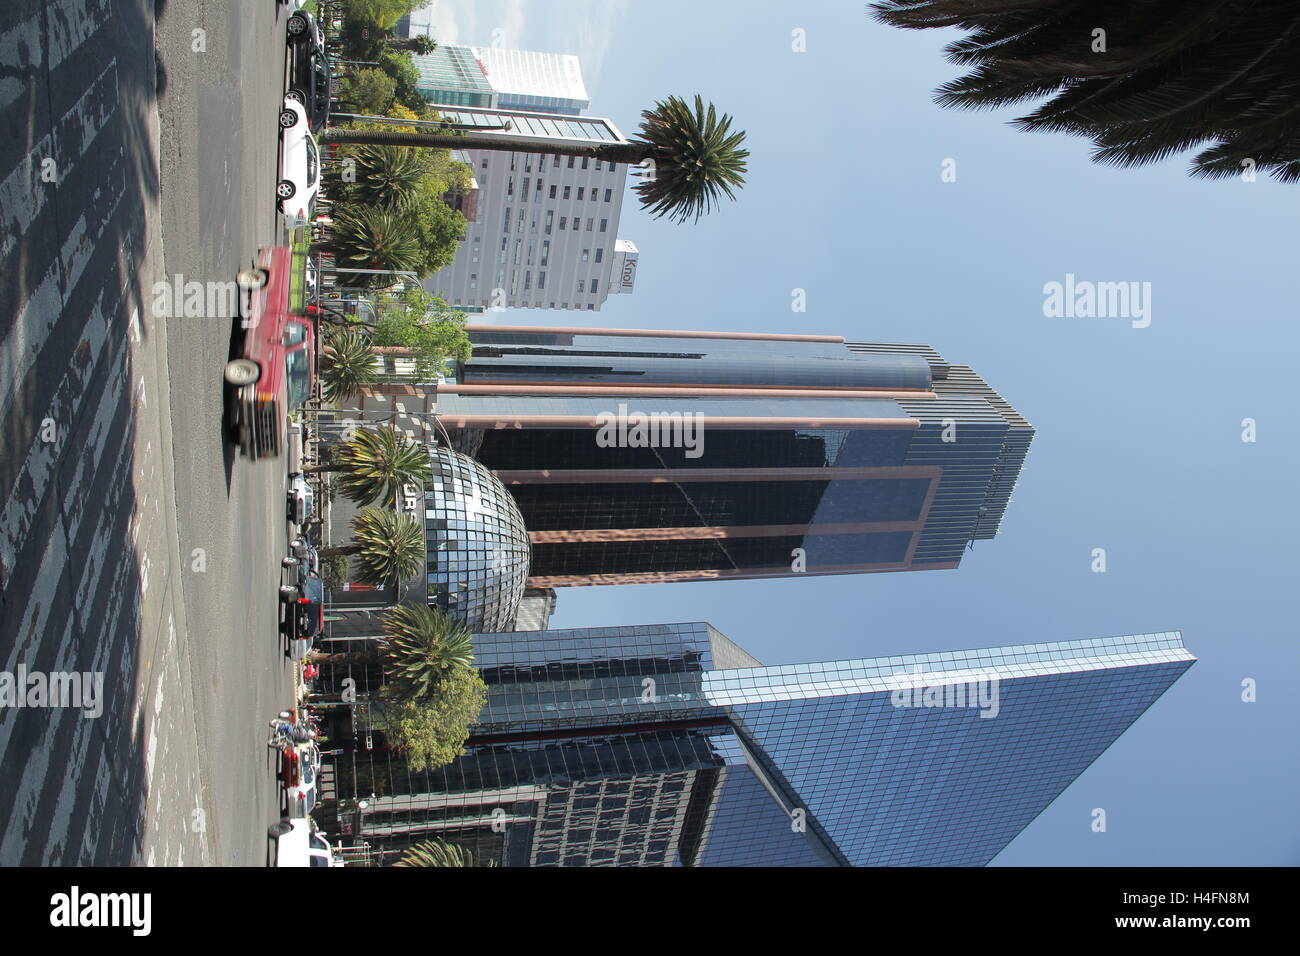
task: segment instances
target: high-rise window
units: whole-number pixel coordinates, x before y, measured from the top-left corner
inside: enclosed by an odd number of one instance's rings
[[[521,201],[528,202],[529,198],[531,179],[530,177],[524,177],[521,194]]]
[[[543,180],[539,178],[536,185],[536,191],[538,195],[538,199],[540,200],[543,189]]]
[[[488,160],[485,158],[481,160],[481,169],[486,170],[488,167]]]
[[[577,279],[577,291],[584,294],[585,280],[581,279]]]
[[[553,184],[549,188],[549,198],[554,200],[557,196],[557,192],[558,186]]]
[[[525,272],[524,288],[525,294],[531,290],[531,271]]]
[[[590,289],[591,293],[596,293],[598,285],[598,280],[594,278],[590,280]]]
[[[558,154],[553,157],[553,168],[560,168],[561,163],[560,162],[560,157]]]
[[[511,224],[512,211],[512,207],[506,207],[504,215],[505,215],[503,227],[503,232],[509,232]]]
[[[561,216],[559,222],[559,228],[562,232],[566,227],[567,217]]]
[[[602,167],[600,160],[596,160],[594,164],[594,171],[600,171]]]
[[[591,217],[587,219],[586,231],[592,231],[594,221]],[[604,222],[602,219],[602,223]]]
[[[581,253],[581,261],[587,262],[589,258],[589,249],[583,249]]]
[[[507,201],[513,201],[514,197],[515,187],[514,176],[508,177],[507,192]]]
[[[603,254],[603,247],[595,249],[595,257],[594,261],[598,263],[602,262]]]
[[[562,198],[567,200],[571,198],[571,186],[566,185],[563,190]]]
[[[608,188],[604,190],[604,202],[610,202],[612,197],[612,189]]]
[[[600,224],[600,232],[606,232],[607,229],[608,219],[601,219]]]
[[[577,192],[577,200],[581,202],[584,198],[584,187],[578,187]]]
[[[583,157],[582,159],[581,168],[584,170],[588,169],[589,161],[588,157]]]
[[[536,245],[536,240],[530,240],[528,248],[527,259],[527,265],[532,266],[533,262]]]
[[[568,161],[567,168],[574,169],[575,161],[575,156],[569,156]]]
[[[532,154],[525,154],[525,172],[532,172]]]
[[[517,154],[512,152],[510,158],[510,171],[514,172],[517,168]]]
[[[554,216],[554,210],[547,210],[544,232],[548,235],[552,234],[552,227]]]
[[[550,247],[551,243],[550,240],[544,240],[542,246],[541,259],[540,264],[545,267],[548,263]]]
[[[517,227],[516,232],[522,233],[524,228],[525,212],[522,208],[518,211]]]
[[[515,265],[520,264],[520,257],[522,245],[522,240],[515,239],[513,263]]]
[[[540,271],[538,277],[538,287],[537,285],[539,291],[544,290],[545,286],[546,272],[544,271]]]

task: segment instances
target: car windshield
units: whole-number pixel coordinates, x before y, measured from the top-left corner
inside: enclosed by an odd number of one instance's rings
[[[298,350],[290,352],[286,355],[286,375],[288,386],[288,400],[290,409],[300,406],[308,397],[311,372],[311,352],[309,344]]]
[[[318,163],[316,147],[312,138],[309,134],[304,140],[306,146],[307,158],[307,175],[306,182],[309,187],[316,182]]]

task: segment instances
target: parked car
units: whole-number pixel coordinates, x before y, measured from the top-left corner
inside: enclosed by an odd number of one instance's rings
[[[294,538],[290,545],[290,554],[282,562],[285,567],[292,567],[297,569],[298,579],[300,583],[310,576],[319,575],[319,556],[317,550],[306,536],[301,535]]]
[[[315,639],[319,636],[323,627],[323,611],[325,596],[323,580],[315,573],[304,577],[295,585],[285,585],[280,588],[281,599],[283,608],[280,626],[281,633],[289,638],[289,657],[295,661],[303,659],[313,648]]]
[[[288,412],[300,406],[311,393],[314,372],[315,322],[311,317],[289,312],[288,296],[291,256],[288,247],[268,247],[260,250],[254,267],[239,273],[241,319],[233,358],[225,366],[224,377],[230,388],[229,421],[232,438],[245,456],[255,459],[281,455]]]
[[[304,525],[311,517],[314,511],[314,494],[313,490],[302,473],[297,473],[291,477],[287,495],[287,519],[298,526]]]
[[[317,801],[317,780],[320,767],[320,752],[316,743],[300,743],[284,747],[281,753],[281,780],[285,795],[288,817],[307,817],[314,808]]]
[[[279,117],[281,147],[280,154],[280,178],[275,189],[279,208],[286,214],[308,222],[314,213],[315,201],[319,193],[320,159],[316,141],[308,127],[307,113],[303,104],[286,95]]]
[[[290,77],[287,95],[303,105],[312,132],[319,132],[328,121],[333,81],[332,73],[319,26],[316,20],[306,11],[297,11],[288,19],[286,27],[290,58]]]
[[[314,821],[308,817],[285,817],[268,829],[268,835],[274,846],[272,865],[276,867],[315,867],[342,866],[344,861],[335,859],[332,847],[320,834]]]

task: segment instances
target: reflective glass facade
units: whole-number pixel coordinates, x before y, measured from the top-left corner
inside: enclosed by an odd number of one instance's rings
[[[425,489],[425,521],[427,545],[427,601],[473,629],[511,628],[527,582],[530,546],[523,519],[509,491],[481,465],[470,458],[446,448],[431,449],[431,480]]]
[[[435,771],[393,776],[370,802],[364,836],[387,853],[429,836],[439,836],[506,865],[769,866],[850,865],[985,865],[1159,697],[1194,660],[1177,632],[849,661],[764,667],[706,623],[477,635],[476,656],[490,696],[461,758]]]
[[[531,585],[539,587],[955,568],[972,541],[995,534],[1032,438],[1033,427],[968,368],[949,364],[927,346],[852,344],[830,336],[472,326],[473,355],[458,371],[458,381],[438,387],[437,413],[458,448],[482,461],[514,491],[534,543]]]

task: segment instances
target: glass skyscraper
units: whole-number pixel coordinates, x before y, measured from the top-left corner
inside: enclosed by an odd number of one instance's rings
[[[461,758],[437,770],[372,779],[362,838],[389,855],[420,839],[440,838],[507,865],[783,865],[982,865],[987,863],[1136,720],[1194,661],[1176,632],[835,662],[765,667],[706,623],[478,634],[475,654],[490,695]]]
[[[995,535],[1033,435],[1030,424],[968,367],[951,365],[929,346],[849,343],[835,336],[470,325],[473,357],[460,366],[455,381],[435,386],[438,416],[457,448],[478,458],[508,486],[520,505],[533,545],[530,587],[542,587],[956,568],[971,542]]]

